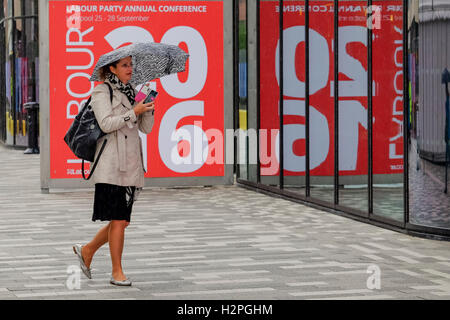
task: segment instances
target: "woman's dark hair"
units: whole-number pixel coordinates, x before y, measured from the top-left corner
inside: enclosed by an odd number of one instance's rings
[[[99,74],[100,79],[104,81],[106,79],[107,75],[111,73],[110,68],[110,66],[112,66],[116,68],[118,63],[119,63],[119,59],[118,61],[113,62],[101,68],[100,67]]]

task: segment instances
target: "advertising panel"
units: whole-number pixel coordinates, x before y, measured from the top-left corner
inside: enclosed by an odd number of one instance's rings
[[[173,177],[224,176],[223,138],[224,134],[223,5],[222,1],[49,1],[49,32],[51,36],[49,45],[50,85],[50,179],[81,178],[81,160],[77,159],[63,141],[64,136],[78,112],[97,84],[89,81],[90,76],[99,57],[103,54],[119,47],[136,42],[156,42],[177,45],[190,55],[184,72],[152,81],[152,88],[159,92],[155,107],[155,123],[149,136],[141,135],[146,172],[145,177]]]
[[[394,174],[403,173],[403,100],[402,1],[374,1],[372,18],[368,19],[366,1],[339,1],[339,163],[340,175],[363,175],[368,173],[367,118],[367,28],[370,21],[373,32],[373,126],[374,174]],[[333,176],[334,172],[334,30],[333,26],[334,12],[334,1],[310,1],[310,88],[310,173],[316,176]],[[283,23],[284,147],[284,175],[305,175],[305,8],[304,1],[285,1]],[[279,1],[265,1],[261,4],[260,57],[260,79],[261,83],[260,107],[261,117],[260,128],[267,131],[265,135],[261,135],[261,175],[275,175],[279,174],[279,97]]]

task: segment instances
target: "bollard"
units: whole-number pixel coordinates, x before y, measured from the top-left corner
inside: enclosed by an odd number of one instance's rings
[[[24,108],[27,110],[28,130],[28,148],[24,152],[24,154],[39,154],[38,138],[39,126],[38,117],[39,107],[39,103],[35,102],[29,102],[24,104]]]

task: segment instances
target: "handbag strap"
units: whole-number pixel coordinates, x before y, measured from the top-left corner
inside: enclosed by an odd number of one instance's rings
[[[112,104],[113,95],[113,92],[112,88],[110,84],[106,82],[104,82],[108,87],[110,94],[110,100]]]
[[[84,158],[82,161],[82,175],[84,180],[89,180],[94,172],[97,165],[100,157],[101,155],[102,154],[107,142],[107,140],[106,138],[103,142],[102,146],[97,157],[97,159],[95,159],[94,164],[92,168],[88,177],[87,178],[85,177],[84,168]]]
[[[97,165],[100,157],[101,155],[102,154],[107,142],[107,140],[106,138],[103,142],[102,146],[97,157],[97,159],[95,159],[94,164],[92,168],[88,177],[87,178],[85,177],[84,168],[84,158],[82,161],[82,176],[84,180],[89,180],[94,172]],[[105,81],[105,84],[107,84],[110,94],[110,100],[112,104],[113,95],[113,92],[111,86],[107,83]]]

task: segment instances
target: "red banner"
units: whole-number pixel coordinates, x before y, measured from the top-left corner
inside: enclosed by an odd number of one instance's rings
[[[367,8],[367,1],[341,1],[339,7],[339,164],[340,175],[363,175],[368,173],[367,93],[367,27],[373,29],[373,152],[374,174],[403,173],[403,102],[402,17],[403,11],[402,0],[388,1],[374,1],[372,8]],[[334,174],[335,115],[334,110],[334,1],[310,1],[310,23],[309,44],[310,60],[310,169],[311,175],[330,176]],[[285,1],[283,20],[283,49],[284,163],[285,175],[305,175],[305,113],[305,12],[304,1]],[[260,57],[261,118],[260,127],[264,133],[261,137],[261,175],[279,174],[279,77],[279,1],[265,1],[261,2]],[[367,9],[372,13],[372,18],[367,19]]]
[[[155,123],[150,135],[141,135],[144,148],[144,163],[147,170],[146,177],[220,176],[224,175],[223,137],[224,133],[223,78],[223,3],[218,1],[49,1],[50,61],[50,179],[81,177],[81,161],[74,156],[62,139],[82,105],[89,97],[96,83],[89,82],[89,78],[100,55],[130,43],[151,41],[177,45],[190,54],[185,72],[152,81],[152,88],[159,92],[155,107]]]

